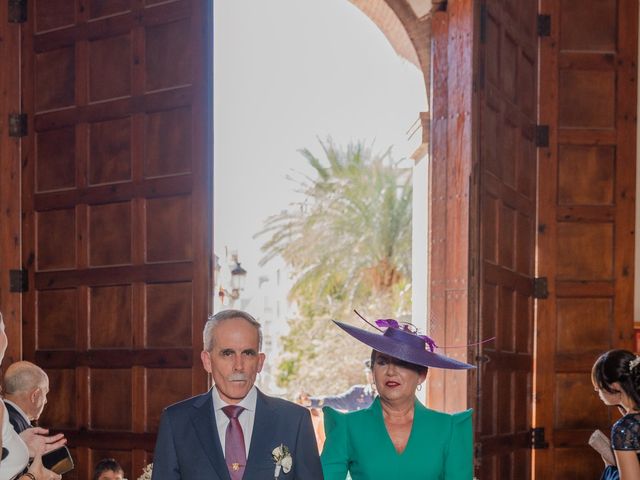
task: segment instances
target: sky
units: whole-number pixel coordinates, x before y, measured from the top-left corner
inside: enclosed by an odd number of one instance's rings
[[[293,171],[305,173],[310,172],[298,150],[306,147],[317,155],[322,154],[318,139],[332,138],[335,143],[344,145],[361,140],[372,146],[374,151],[382,151],[392,146],[394,159],[407,158],[420,144],[420,130],[409,141],[407,132],[417,119],[420,111],[427,110],[424,82],[418,68],[397,55],[382,33],[370,19],[347,0],[215,0],[214,5],[214,250],[223,259],[225,250],[236,251],[247,274],[244,296],[250,298],[257,289],[259,276],[266,275],[272,278],[278,262],[259,267],[260,247],[265,238],[253,238],[268,217],[285,209],[295,197],[293,183],[285,178]]]

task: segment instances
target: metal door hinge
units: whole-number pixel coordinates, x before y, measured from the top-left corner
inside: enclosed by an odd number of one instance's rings
[[[548,288],[548,281],[547,277],[539,277],[533,279],[533,297],[537,299],[545,299],[549,297]]]
[[[8,132],[10,137],[23,137],[27,135],[27,114],[16,113],[12,114],[9,114],[9,125]]]
[[[27,21],[27,0],[8,0],[8,23],[23,23]]]
[[[9,270],[9,288],[10,292],[23,293],[28,291],[28,271],[23,269],[21,270]]]
[[[551,35],[551,17],[552,16],[548,15],[541,14],[537,16],[537,33],[539,37],[547,37]]]
[[[530,430],[531,448],[534,449],[545,449],[549,447],[548,443],[545,439],[545,431],[544,427],[535,427]]]
[[[549,125],[536,125],[535,130],[535,143],[536,147],[540,147],[544,148],[549,146]]]

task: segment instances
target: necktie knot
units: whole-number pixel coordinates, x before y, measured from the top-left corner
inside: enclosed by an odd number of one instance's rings
[[[244,407],[236,405],[228,405],[222,408],[222,409],[225,414],[228,418],[233,419],[238,418],[238,417],[245,409]]]

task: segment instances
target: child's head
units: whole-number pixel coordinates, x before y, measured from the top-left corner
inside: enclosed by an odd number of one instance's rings
[[[96,480],[123,480],[124,473],[122,468],[116,460],[112,458],[106,458],[99,461],[95,469],[93,479]]]
[[[640,358],[628,350],[611,350],[599,356],[592,369],[592,382],[602,401],[608,405],[621,405],[635,409],[640,408]]]

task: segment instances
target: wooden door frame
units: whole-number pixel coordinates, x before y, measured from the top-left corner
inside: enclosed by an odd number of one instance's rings
[[[431,162],[430,208],[429,301],[432,320],[430,334],[442,345],[462,345],[475,341],[477,327],[476,310],[471,301],[476,304],[475,269],[470,256],[473,245],[470,223],[473,219],[470,181],[475,155],[473,149],[474,99],[473,86],[476,73],[474,47],[478,30],[473,26],[476,21],[476,2],[469,0],[448,1],[446,11],[435,11],[432,16],[432,61],[430,158]],[[428,405],[432,408],[450,412],[463,410],[475,404],[476,372],[440,370],[435,369],[430,372],[428,392]],[[473,358],[473,349],[456,349],[445,353],[466,362]]]
[[[4,68],[4,73],[0,78],[0,111],[4,113],[0,117],[0,208],[1,212],[0,231],[0,310],[3,315],[9,344],[3,362],[4,367],[22,358],[22,293],[9,291],[9,270],[20,270],[22,265],[21,204],[21,138],[9,136],[9,113],[20,113],[20,45],[21,23],[9,23],[7,8],[0,8],[0,35],[3,40],[0,44],[0,63]]]

